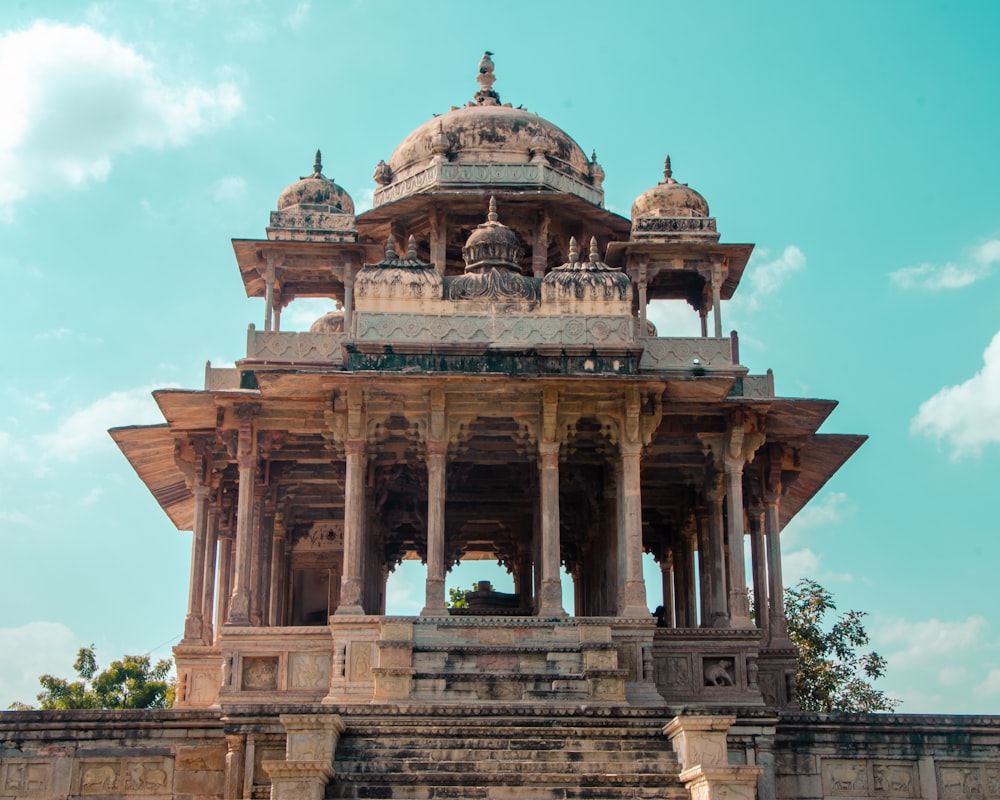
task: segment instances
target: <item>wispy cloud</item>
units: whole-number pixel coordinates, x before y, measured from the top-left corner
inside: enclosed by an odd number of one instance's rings
[[[113,392],[66,416],[52,432],[35,436],[39,454],[46,461],[74,462],[89,452],[111,446],[112,442],[107,433],[108,429],[116,426],[162,422],[162,416],[150,393],[154,387],[143,387],[129,390]]]
[[[235,85],[223,81],[215,85],[168,83],[161,67],[142,56],[129,45],[110,38],[85,25],[75,26],[40,20],[27,29],[0,35],[0,105],[5,110],[0,120],[0,217],[11,220],[15,204],[35,192],[82,186],[107,179],[115,159],[123,153],[143,149],[160,149],[182,145],[204,130],[228,121],[241,109],[242,99]]]
[[[282,329],[291,331],[296,330],[308,330],[312,323],[328,312],[335,310],[334,301],[320,298],[301,298],[291,302],[282,315]]]
[[[234,202],[244,198],[248,188],[248,183],[246,179],[241,176],[227,176],[216,181],[212,187],[212,197],[218,202]]]
[[[4,709],[14,702],[32,703],[40,690],[38,676],[46,673],[63,674],[68,673],[80,644],[73,631],[62,623],[38,621],[15,627],[0,628],[0,651],[5,655],[0,661],[0,709]]]
[[[785,584],[791,587],[799,578],[809,578],[813,580],[851,582],[854,578],[853,574],[828,572],[822,565],[822,556],[806,545],[804,541],[811,532],[830,526],[843,520],[853,509],[848,495],[842,492],[829,492],[822,496],[815,498],[792,519],[782,532],[782,543],[787,549],[782,552],[782,567]]]
[[[997,332],[983,354],[984,365],[977,373],[962,383],[944,387],[921,404],[917,413],[911,421],[910,429],[912,433],[926,436],[947,444],[951,450],[951,459],[956,460],[967,455],[980,456],[985,445],[1000,444],[1000,332]]]
[[[785,247],[780,256],[771,260],[769,250],[763,249],[756,251],[748,266],[746,278],[749,284],[749,291],[737,295],[743,308],[748,311],[754,311],[758,309],[765,298],[774,294],[780,290],[792,275],[806,269],[806,257],[798,246],[791,244]]]
[[[1000,239],[991,239],[972,249],[964,263],[949,262],[942,265],[925,263],[918,266],[902,268],[889,274],[891,282],[905,289],[918,289],[932,291],[963,288],[991,275],[994,266],[1000,262]]]
[[[308,19],[310,11],[310,3],[306,2],[299,2],[296,6],[283,20],[284,25],[297,32],[303,30]]]

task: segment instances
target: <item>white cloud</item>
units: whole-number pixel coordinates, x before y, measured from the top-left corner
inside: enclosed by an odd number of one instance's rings
[[[13,512],[0,510],[0,522],[5,522],[17,525],[32,527],[37,526],[37,523],[28,515],[22,512],[14,511]]]
[[[140,149],[160,149],[184,144],[201,131],[231,119],[241,108],[241,95],[232,83],[221,82],[213,86],[167,83],[160,67],[143,57],[130,46],[103,35],[86,25],[73,26],[40,20],[27,29],[0,35],[0,106],[5,110],[0,119],[0,216],[12,218],[14,204],[36,192],[53,191],[107,179],[117,156]]]
[[[974,692],[978,694],[983,694],[996,695],[1000,694],[1000,669],[992,669],[987,675],[983,682],[978,685],[974,688]]]
[[[650,302],[647,308],[647,317],[656,327],[658,337],[699,337],[701,333],[701,326],[699,314],[689,305],[683,301],[675,301],[655,300]]]
[[[804,270],[806,266],[806,257],[798,246],[789,244],[779,257],[760,263],[762,259],[767,259],[771,253],[764,248],[755,252],[748,267],[746,278],[749,283],[749,291],[736,296],[743,309],[750,311],[756,311],[764,298],[780,290],[792,274]]]
[[[310,10],[310,3],[306,2],[301,2],[282,20],[286,26],[297,32],[302,30],[308,18]]]
[[[810,502],[791,520],[782,532],[782,541],[785,542],[797,538],[808,531],[840,521],[848,511],[850,507],[848,496],[842,492],[829,492],[821,497]]]
[[[95,487],[89,491],[81,501],[81,505],[86,506],[92,505],[98,502],[104,493],[104,489],[101,487]]]
[[[782,553],[782,577],[786,586],[793,586],[800,578],[808,578],[815,579],[820,569],[820,557],[810,549],[806,548],[801,550]]]
[[[74,462],[91,450],[104,448],[113,444],[106,431],[111,427],[162,422],[162,416],[150,393],[153,387],[143,387],[130,390],[112,392],[64,418],[54,431],[35,437],[40,453],[45,460]]]
[[[892,283],[905,289],[921,289],[931,291],[962,288],[990,275],[995,264],[1000,263],[1000,240],[993,239],[980,244],[971,251],[968,263],[960,264],[948,262],[941,266],[928,263],[913,267],[902,268],[889,274]]]
[[[213,198],[218,202],[235,202],[241,200],[245,197],[248,187],[248,183],[246,179],[240,176],[228,176],[217,181],[213,184],[212,191]]]
[[[335,304],[333,300],[318,298],[299,298],[289,304],[281,316],[282,330],[308,330],[312,323],[328,312],[335,310]]]
[[[0,653],[4,654],[0,661],[0,709],[4,709],[14,702],[33,704],[39,691],[38,676],[48,673],[70,677],[77,650],[80,646],[77,638],[67,626],[54,622],[32,622],[18,627],[0,628]]]
[[[365,186],[354,200],[356,214],[360,214],[372,208],[374,199],[374,189]]]
[[[911,433],[924,435],[948,443],[953,460],[968,455],[980,456],[984,445],[1000,443],[1000,332],[997,332],[983,354],[984,366],[979,372],[961,384],[944,387],[931,397],[922,403],[910,426]]]
[[[932,619],[915,622],[898,619],[885,620],[878,626],[877,639],[890,666],[911,669],[919,665],[940,670],[942,660],[962,662],[969,651],[980,644],[987,625],[985,618],[977,615],[961,621]]]

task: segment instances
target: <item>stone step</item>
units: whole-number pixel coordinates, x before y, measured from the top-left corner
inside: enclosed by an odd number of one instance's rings
[[[564,772],[538,772],[522,774],[503,772],[484,774],[472,771],[460,772],[435,771],[428,772],[409,772],[395,771],[387,773],[336,774],[329,784],[337,791],[343,791],[353,788],[384,786],[399,787],[448,787],[456,789],[476,789],[510,787],[516,786],[573,789],[657,787],[683,790],[683,785],[675,774],[664,775],[611,773],[591,774],[568,774]]]
[[[360,800],[654,800],[690,800],[688,792],[682,787],[637,786],[615,787],[611,786],[591,787],[488,786],[466,787],[439,786],[433,787],[419,786],[356,786],[339,787],[333,786],[328,788],[326,798],[348,798]]]
[[[492,748],[476,746],[462,746],[425,748],[392,746],[376,747],[337,747],[337,762],[348,763],[359,761],[384,760],[393,761],[418,758],[431,758],[449,761],[508,761],[513,758],[524,757],[526,749],[533,761],[565,763],[580,762],[625,763],[667,763],[676,766],[677,762],[673,752],[656,749],[605,750],[509,748]]]
[[[337,748],[338,753],[349,752],[353,749],[368,751],[383,749],[440,750],[470,749],[495,751],[570,752],[622,752],[653,751],[672,755],[672,749],[666,737],[657,738],[651,737],[629,739],[537,738],[523,738],[509,737],[499,730],[496,735],[491,737],[468,735],[454,737],[432,736],[407,736],[359,737],[348,735],[342,737]]]

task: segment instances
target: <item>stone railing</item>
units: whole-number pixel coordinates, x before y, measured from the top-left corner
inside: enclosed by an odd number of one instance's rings
[[[696,702],[702,705],[758,705],[762,703],[758,661],[760,634],[756,629],[701,629],[657,628],[652,649],[653,672],[657,691],[668,702]]]
[[[740,390],[734,393],[745,398],[760,399],[772,398],[775,396],[774,391],[773,371],[769,370],[765,375],[747,375],[737,380],[737,388]]]
[[[346,338],[344,334],[299,332],[268,332],[258,331],[251,325],[248,331],[247,356],[248,360],[261,361],[323,363],[342,364],[341,345]]]
[[[235,368],[214,368],[207,364],[205,372],[204,390],[209,391],[236,390],[240,388],[240,371]]]
[[[675,369],[696,369],[710,367],[734,367],[731,338],[663,338],[641,337],[637,340],[644,349],[639,368],[643,371],[653,371]]]
[[[556,170],[547,161],[543,163],[505,164],[434,164],[377,189],[374,194],[373,205],[377,207],[435,186],[518,186],[545,187],[564,193],[572,194],[596,205],[603,206],[603,191],[572,176]]]

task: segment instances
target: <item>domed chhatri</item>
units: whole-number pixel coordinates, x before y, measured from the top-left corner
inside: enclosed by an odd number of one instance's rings
[[[690,237],[701,240],[710,239],[718,242],[715,219],[710,217],[708,204],[704,197],[686,184],[678,183],[672,176],[671,160],[669,155],[665,157],[663,181],[639,195],[633,204],[631,212],[633,238],[660,237],[676,240]]]
[[[490,197],[487,221],[479,225],[469,237],[462,252],[466,263],[466,273],[448,281],[446,297],[450,300],[469,300],[499,302],[520,302],[535,303],[538,299],[538,280],[521,275],[520,261],[524,251],[517,236],[511,229],[499,222],[495,198]]]
[[[276,211],[272,212],[268,235],[270,240],[333,241],[356,241],[354,201],[346,191],[322,173],[321,151],[317,149],[312,174],[304,177],[287,187],[278,198]]]
[[[387,162],[379,162],[375,176],[379,186],[374,195],[374,207],[417,193],[431,191],[436,187],[491,184],[507,187],[530,186],[574,194],[598,206],[603,205],[603,170],[593,164],[579,145],[562,129],[532,112],[501,103],[499,94],[492,88],[495,80],[492,54],[487,52],[480,62],[477,78],[480,87],[470,102],[433,118],[410,133],[395,149]]]
[[[565,301],[593,301],[600,302],[625,301],[631,307],[632,294],[631,283],[627,275],[620,270],[610,267],[601,260],[596,238],[592,237],[590,241],[589,259],[581,262],[577,240],[572,236],[569,245],[568,262],[550,271],[542,281],[542,298],[545,303]]]

